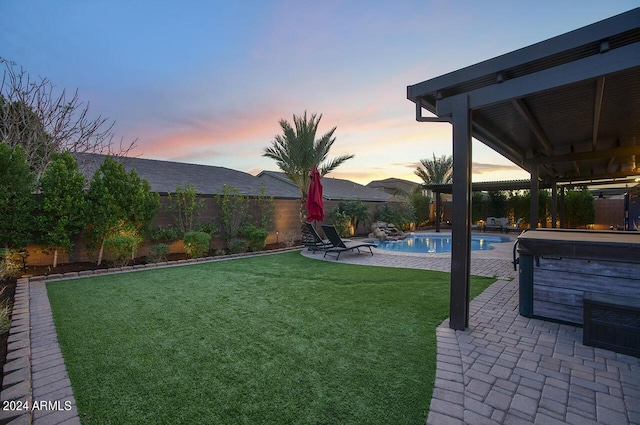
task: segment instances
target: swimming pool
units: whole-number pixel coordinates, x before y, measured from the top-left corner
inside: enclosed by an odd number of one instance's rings
[[[404,240],[396,241],[374,241],[378,248],[387,251],[419,253],[444,253],[451,252],[451,245],[452,239],[450,234],[417,234],[408,236]],[[471,246],[471,250],[488,250],[492,249],[492,244],[499,243],[510,242],[511,239],[499,236],[491,235],[472,235]]]

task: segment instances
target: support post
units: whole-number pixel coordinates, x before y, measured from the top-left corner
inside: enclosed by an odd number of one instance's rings
[[[560,227],[562,228],[566,228],[566,224],[565,203],[565,186],[563,185],[561,186],[560,197]]]
[[[453,177],[452,192],[453,196],[452,215],[451,287],[450,298],[450,328],[457,330],[465,330],[469,324],[470,253],[471,193],[471,168],[472,154],[471,131],[471,114],[466,96],[456,97],[453,107],[452,121],[453,127]]]
[[[536,163],[532,163],[531,167],[530,194],[530,221],[531,229],[536,229],[538,226],[539,193],[539,167]]]
[[[556,228],[557,226],[557,204],[558,200],[557,191],[557,182],[553,180],[552,189],[551,209],[552,223],[552,228]]]
[[[436,214],[435,212],[436,218],[436,223],[435,230],[438,234],[439,233],[441,229],[441,219],[440,221],[441,215],[441,195],[439,192],[435,192],[436,201]]]

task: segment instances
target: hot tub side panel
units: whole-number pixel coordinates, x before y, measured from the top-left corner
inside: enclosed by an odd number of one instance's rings
[[[610,294],[629,297],[638,297],[640,293],[640,264],[624,263],[601,260],[590,260],[556,257],[546,257],[542,256],[535,261],[533,267],[533,316],[583,325],[583,302],[584,294],[588,292]]]

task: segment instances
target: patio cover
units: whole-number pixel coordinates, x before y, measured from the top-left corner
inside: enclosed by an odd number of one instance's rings
[[[640,7],[627,12],[565,34],[447,74],[407,87],[407,98],[415,103],[417,121],[427,122],[450,122],[453,126],[453,217],[450,325],[454,330],[468,327],[471,206],[471,137],[477,139],[531,173],[531,214],[533,227],[537,221],[537,195],[540,183],[551,184],[555,197],[557,182],[610,182],[640,175],[640,48]]]

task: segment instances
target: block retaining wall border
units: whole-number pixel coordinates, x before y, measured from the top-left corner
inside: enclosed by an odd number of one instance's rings
[[[30,311],[29,278],[20,278],[17,282],[8,339],[6,360],[3,370],[3,382],[0,394],[0,423],[5,423],[13,425],[32,424],[31,412],[26,409],[17,410],[17,407],[31,406],[32,400],[30,335]]]
[[[204,257],[198,258],[163,262],[142,264],[137,265],[104,269],[89,270],[77,272],[72,272],[61,274],[55,274],[29,277],[30,282],[67,280],[70,279],[107,274],[127,272],[157,268],[173,267],[178,266],[200,263],[207,263],[239,258],[268,255],[299,250],[303,250],[301,246],[282,248],[273,250],[254,252],[250,252],[211,257]]]

